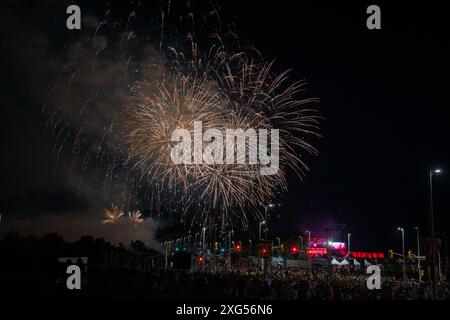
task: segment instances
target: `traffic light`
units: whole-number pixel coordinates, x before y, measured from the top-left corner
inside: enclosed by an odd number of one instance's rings
[[[284,245],[285,244],[281,244],[280,247],[280,251],[283,252],[284,252],[284,248],[285,250]]]
[[[393,259],[393,251],[394,250],[390,249],[388,251],[388,257],[389,259]]]
[[[198,255],[197,260],[199,263],[203,263],[204,261],[204,257],[203,256],[199,256]]]
[[[219,243],[217,242],[215,242],[215,250],[216,252],[219,248]]]
[[[223,247],[220,248],[220,252],[221,254],[225,253],[225,248]]]
[[[260,251],[262,255],[266,255],[268,252],[267,248],[266,247],[262,247]]]
[[[236,252],[240,252],[241,250],[241,246],[239,243],[235,245],[235,250]]]
[[[291,247],[291,252],[292,254],[296,254],[300,252],[299,251],[298,247],[294,246]]]

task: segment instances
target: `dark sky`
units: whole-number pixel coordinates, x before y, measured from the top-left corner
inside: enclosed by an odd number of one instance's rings
[[[332,4],[320,1],[228,1],[220,1],[221,14],[229,19],[236,17],[240,36],[250,40],[267,60],[275,59],[278,69],[293,68],[292,77],[308,81],[308,96],[320,98],[319,110],[326,119],[323,123],[323,137],[318,143],[319,157],[307,159],[312,170],[303,181],[291,179],[283,207],[277,210],[281,217],[278,223],[288,225],[332,220],[347,225],[352,235],[353,250],[383,250],[389,247],[399,248],[400,236],[395,230],[398,225],[406,227],[407,247],[415,245],[413,226],[427,227],[427,186],[429,166],[440,166],[445,172],[434,179],[436,228],[437,232],[449,232],[450,153],[449,149],[450,93],[450,37],[444,8],[437,4],[418,4],[396,2],[397,6],[380,4],[382,15],[382,30],[368,30],[365,25],[367,4],[341,1]],[[44,116],[41,112],[43,85],[50,78],[45,69],[38,68],[49,52],[55,53],[67,37],[64,28],[58,29],[59,24],[65,24],[65,4],[24,3],[15,1],[5,4],[8,10],[1,10],[2,44],[1,88],[2,110],[0,134],[1,152],[0,212],[14,212],[18,207],[29,208],[40,206],[60,212],[83,209],[84,202],[73,195],[73,190],[54,174],[51,145],[42,135]],[[101,12],[103,3],[98,8],[89,3],[89,10]]]
[[[238,19],[246,34],[268,58],[275,58],[278,64],[293,68],[295,76],[307,80],[310,94],[321,99],[319,108],[325,117],[319,158],[311,160],[311,172],[302,184],[291,183],[284,212],[293,224],[299,220],[318,221],[324,217],[346,224],[351,234],[354,249],[381,249],[391,246],[398,250],[401,237],[395,230],[398,225],[405,227],[409,246],[415,246],[413,226],[427,227],[427,197],[428,165],[443,167],[444,174],[435,178],[436,227],[439,232],[449,232],[449,155],[450,120],[449,79],[450,63],[449,32],[443,7],[436,5],[425,5],[398,3],[398,7],[384,4],[380,5],[382,14],[382,30],[370,31],[365,26],[367,4],[340,1],[333,4],[321,1],[277,1],[266,5],[246,4],[242,1],[232,1],[225,6],[232,12],[239,7]]]

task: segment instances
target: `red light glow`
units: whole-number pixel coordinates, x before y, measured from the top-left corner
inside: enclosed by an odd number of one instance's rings
[[[308,255],[313,256],[322,255],[326,255],[328,251],[327,248],[308,248],[307,251]]]
[[[383,252],[350,252],[351,256],[355,258],[360,258],[377,259],[384,259],[385,256]]]

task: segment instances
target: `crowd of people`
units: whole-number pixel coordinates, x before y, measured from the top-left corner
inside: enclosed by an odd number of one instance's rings
[[[34,297],[53,296],[57,297],[78,295],[84,297],[145,297],[155,299],[220,299],[224,298],[268,300],[430,300],[433,295],[432,284],[426,280],[419,283],[415,278],[404,281],[400,274],[395,276],[383,271],[381,275],[381,289],[368,290],[367,285],[368,275],[362,271],[349,268],[328,269],[306,268],[284,268],[279,266],[265,272],[239,259],[240,265],[232,264],[235,270],[225,272],[230,266],[225,264],[219,269],[219,263],[213,265],[221,272],[215,272],[203,265],[195,271],[165,269],[163,264],[153,263],[154,252],[145,248],[141,243],[134,242],[129,249],[121,246],[112,246],[102,239],[84,237],[75,243],[65,243],[61,237],[50,233],[41,239],[12,235],[0,240],[0,250],[7,258],[0,266],[0,296]],[[76,293],[66,289],[67,266],[73,263],[82,265],[83,275],[82,291]],[[442,281],[437,284],[437,300],[450,300],[448,281]],[[79,258],[65,260],[60,257],[89,257],[86,267]]]
[[[154,280],[154,288],[163,291],[172,288],[192,288],[193,295],[210,295],[210,292],[222,292],[224,297],[240,299],[279,300],[336,300],[340,301],[347,300],[425,300],[432,299],[432,286],[430,282],[424,281],[420,283],[411,280],[407,281],[391,276],[383,276],[381,289],[369,290],[366,283],[368,275],[350,272],[333,270],[306,270],[289,268],[276,270],[270,272],[242,271],[219,273],[162,271]],[[447,282],[439,282],[437,286],[437,299],[444,300],[450,299],[449,288]]]

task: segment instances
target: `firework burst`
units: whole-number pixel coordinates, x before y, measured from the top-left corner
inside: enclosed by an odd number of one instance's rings
[[[128,212],[128,217],[134,228],[136,228],[145,221],[144,220],[142,216],[142,215],[139,210],[136,210]]]
[[[157,83],[137,82],[130,97],[125,104],[125,111],[118,122],[122,124],[123,150],[127,156],[126,165],[139,173],[140,179],[147,181],[154,195],[169,194],[176,191],[184,203],[189,204],[185,208],[193,208],[200,213],[203,224],[217,211],[223,216],[230,210],[238,210],[245,223],[246,217],[245,212],[250,211],[256,212],[274,198],[277,192],[286,190],[287,186],[285,170],[291,168],[301,177],[309,169],[300,157],[303,152],[317,154],[317,150],[305,139],[309,136],[318,136],[318,116],[315,110],[302,107],[314,99],[300,100],[296,98],[302,89],[303,84],[298,82],[288,85],[288,71],[274,77],[270,73],[271,64],[253,62],[243,53],[228,56],[224,51],[219,50],[207,59],[204,67],[198,64],[194,72],[189,68],[182,68]],[[260,165],[248,164],[203,164],[186,165],[174,164],[170,156],[173,146],[170,138],[173,131],[180,128],[192,131],[195,121],[202,121],[203,130],[214,128],[221,130],[259,128],[257,129],[280,129],[280,155],[281,169],[276,175],[260,175]],[[196,77],[202,67],[202,77]]]
[[[105,209],[104,215],[104,219],[101,221],[103,225],[104,224],[117,224],[122,216],[124,215],[123,209],[117,205],[113,204],[111,205],[112,209],[111,210]]]
[[[236,32],[223,30],[223,24],[216,8],[195,15],[189,0],[184,7],[189,11],[181,13],[174,9],[175,3],[170,1],[161,8],[160,26],[149,30],[160,30],[153,34],[142,36],[132,30],[137,23],[140,13],[137,8],[132,8],[121,33],[116,35],[121,22],[112,17],[113,10],[108,9],[97,25],[93,25],[93,34],[84,37],[77,43],[68,46],[72,58],[62,69],[61,76],[50,89],[44,107],[49,116],[46,128],[54,139],[54,149],[57,161],[64,156],[64,149],[70,149],[69,181],[73,182],[78,160],[80,171],[94,169],[96,182],[116,191],[105,198],[124,202],[125,208],[134,207],[139,203],[137,194],[145,194],[146,206],[158,212],[169,211],[185,223],[206,225],[220,219],[224,221],[238,221],[246,227],[249,214],[261,219],[261,209],[287,189],[287,174],[292,171],[302,178],[309,169],[304,159],[305,154],[318,154],[311,141],[318,135],[320,116],[307,105],[317,100],[301,98],[305,83],[290,81],[289,72],[273,73],[272,65],[253,52],[242,52],[240,44],[226,47],[226,38],[239,42]],[[210,129],[253,129],[279,130],[280,166],[276,175],[261,175],[259,164],[211,164],[177,165],[172,162],[171,154],[174,144],[170,138],[174,129],[188,129],[191,133],[197,120],[202,122],[203,131]],[[106,211],[104,224],[115,224],[124,213],[117,205]],[[197,39],[200,34],[206,34],[206,50],[202,51],[202,42]],[[157,39],[160,31],[160,40],[150,44],[149,39]],[[218,22],[211,24],[203,19]]]

